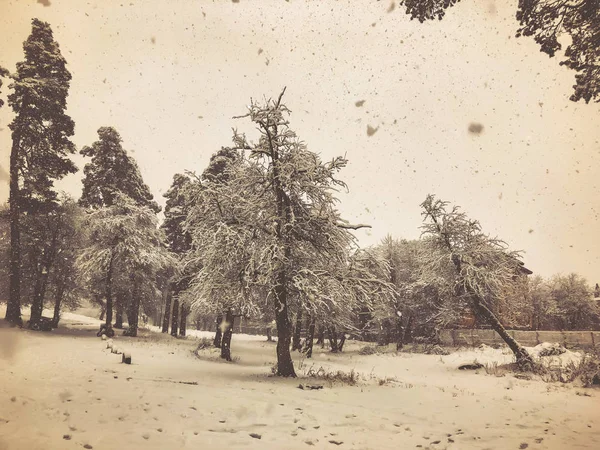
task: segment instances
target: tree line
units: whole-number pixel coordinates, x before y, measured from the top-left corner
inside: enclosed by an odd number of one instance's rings
[[[510,250],[505,242],[485,233],[478,222],[459,209],[429,194],[422,204],[422,238],[416,241],[400,241],[388,236],[379,246],[360,248],[353,231],[370,225],[349,223],[339,214],[337,192],[348,187],[338,176],[348,162],[343,156],[325,161],[296,135],[290,123],[291,112],[284,103],[285,88],[277,98],[252,101],[245,114],[234,119],[251,121],[258,132],[251,138],[234,130],[231,144],[214,153],[204,171],[175,174],[165,197],[164,221],[159,225],[157,214],[160,210],[130,153],[124,149],[122,138],[112,126],[99,127],[97,140],[79,151],[89,162],[84,166],[82,194],[77,201],[55,191],[54,182],[78,170],[68,156],[77,151],[71,141],[75,124],[65,111],[71,77],[49,24],[33,19],[31,35],[24,44],[25,58],[10,77],[8,104],[14,111],[10,165],[10,231],[3,234],[9,262],[9,287],[6,320],[22,325],[21,304],[31,305],[29,328],[38,330],[57,327],[62,309],[76,307],[82,297],[99,305],[104,323],[102,332],[111,335],[127,321],[126,335],[137,336],[140,314],[156,317],[164,310],[162,331],[184,336],[189,315],[217,318],[216,342],[224,359],[231,360],[231,335],[237,317],[276,323],[277,376],[296,376],[290,351],[298,350],[310,357],[315,336],[322,346],[327,334],[332,351],[342,351],[347,335],[362,336],[375,328],[381,343],[395,342],[398,349],[413,336],[434,339],[440,329],[463,320],[468,314],[497,331],[513,351],[518,362],[525,366],[533,362],[525,349],[506,332],[506,326],[528,313],[534,326],[591,327],[598,316],[597,303],[591,300],[585,282],[575,275],[545,283],[536,278],[530,283],[519,253]],[[54,317],[42,316],[47,298],[53,299]]]

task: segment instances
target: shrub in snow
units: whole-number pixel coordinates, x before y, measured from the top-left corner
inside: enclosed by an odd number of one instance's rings
[[[552,344],[546,342],[540,344],[533,348],[532,353],[540,357],[551,356],[557,356],[562,354],[567,351],[563,346],[557,343]]]
[[[368,355],[377,354],[378,352],[378,350],[376,346],[366,345],[359,349],[358,353],[361,355]]]

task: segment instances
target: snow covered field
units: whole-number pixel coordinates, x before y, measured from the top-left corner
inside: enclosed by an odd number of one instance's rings
[[[511,354],[490,348],[456,352],[446,356],[401,353],[363,356],[357,350],[365,344],[349,341],[343,354],[330,354],[317,347],[313,360],[300,360],[295,351],[298,379],[279,379],[268,376],[275,359],[275,344],[256,336],[234,335],[231,351],[236,363],[222,362],[214,350],[203,350],[195,357],[196,338],[176,339],[146,330],[139,338],[115,337],[115,343],[132,354],[133,365],[121,364],[121,356],[112,354],[95,334],[99,320],[66,313],[61,328],[49,333],[0,328],[0,450],[71,449],[89,448],[106,450],[165,449],[305,449],[309,448],[374,449],[595,449],[600,448],[600,390],[518,379],[509,374],[498,378],[484,371],[457,371],[458,364],[475,361],[486,364],[511,362]],[[354,386],[329,383],[304,376],[310,370],[357,372],[360,382]],[[321,390],[301,390],[298,384],[324,385]]]

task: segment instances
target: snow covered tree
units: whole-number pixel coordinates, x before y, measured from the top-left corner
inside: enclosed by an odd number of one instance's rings
[[[100,127],[98,131],[99,140],[83,148],[80,153],[84,156],[92,158],[90,163],[86,164],[84,168],[83,189],[81,197],[79,201],[82,206],[90,208],[99,208],[113,205],[117,196],[121,193],[129,197],[139,206],[147,206],[155,212],[159,212],[160,208],[154,200],[149,188],[144,182],[136,162],[122,146],[122,140],[118,132],[113,127]]]
[[[562,330],[587,330],[592,329],[598,322],[600,315],[600,311],[586,280],[575,273],[565,275],[556,275],[549,282],[549,291],[550,297],[555,305],[555,321],[558,328]]]
[[[66,197],[61,200],[59,205],[45,214],[31,214],[25,217],[23,223],[25,231],[22,241],[23,251],[28,263],[23,266],[25,279],[29,280],[32,287],[31,294],[31,311],[29,327],[33,329],[41,329],[42,312],[47,291],[50,290],[55,300],[55,314],[52,322],[57,324],[60,305],[65,297],[74,305],[72,295],[78,288],[75,277],[75,255],[82,242],[82,231],[80,227],[83,218],[81,210],[72,199]]]
[[[574,92],[569,99],[573,101],[584,100],[587,104],[591,101],[600,102],[600,2],[596,0],[519,0],[517,16],[520,26],[516,36],[532,36],[540,46],[540,50],[552,57],[562,48],[561,40],[565,37],[569,37],[569,43],[564,53],[565,59],[559,63],[577,72],[575,78]]]
[[[535,331],[553,329],[553,324],[557,311],[556,303],[550,293],[550,288],[549,283],[540,276],[536,275],[528,282],[528,297],[530,301],[528,309],[531,317],[531,329]]]
[[[351,225],[341,219],[335,207],[336,199],[333,194],[336,188],[346,186],[334,176],[347,162],[341,156],[324,163],[315,152],[310,152],[289,127],[287,117],[289,110],[281,102],[283,91],[276,101],[269,100],[262,104],[252,101],[247,115],[260,132],[258,142],[251,144],[244,135],[234,132],[234,147],[242,153],[238,161],[226,167],[227,182],[205,179],[196,191],[186,225],[192,236],[196,257],[202,260],[202,267],[193,280],[191,291],[196,298],[195,307],[206,307],[216,295],[223,299],[223,306],[232,306],[239,315],[261,314],[268,307],[273,308],[277,327],[277,376],[295,377],[290,350],[292,328],[289,315],[290,305],[295,305],[315,317],[327,318],[332,323],[353,326],[348,316],[359,309],[359,304],[370,304],[375,295],[390,295],[389,286],[365,271],[360,259],[352,261],[350,249],[354,246],[354,236],[348,231],[365,225]]]
[[[25,60],[17,64],[17,69],[10,87],[13,91],[7,98],[16,116],[9,126],[12,132],[12,145],[10,159],[10,194],[11,226],[10,295],[5,318],[12,323],[20,322],[21,247],[20,238],[22,213],[49,211],[55,204],[57,195],[53,188],[54,181],[70,173],[74,173],[77,169],[67,155],[75,152],[75,146],[69,139],[74,133],[74,122],[65,112],[71,75],[66,66],[66,61],[61,54],[58,43],[54,39],[50,25],[37,19],[32,19],[32,33],[24,43]]]
[[[165,217],[161,227],[165,233],[169,250],[179,262],[180,270],[176,273],[175,278],[168,283],[165,310],[166,317],[170,317],[172,321],[172,335],[176,337],[178,333],[185,337],[185,322],[189,306],[179,300],[180,293],[187,288],[189,274],[185,273],[183,261],[191,247],[191,237],[182,226],[187,216],[187,208],[186,191],[191,182],[188,176],[175,173],[171,187],[163,196],[167,199],[164,213]],[[172,315],[170,312],[172,299],[174,300]],[[164,332],[168,332],[168,321],[165,328]]]
[[[574,90],[570,98],[573,101],[584,100],[587,104],[591,101],[600,102],[600,54],[598,42],[600,31],[600,2],[596,0],[519,0],[516,18],[520,26],[515,36],[532,36],[540,46],[540,51],[552,57],[562,48],[561,40],[567,38],[569,43],[564,52],[565,60],[559,63],[576,72]],[[455,5],[459,0],[401,0],[400,4],[405,6],[407,14],[421,22],[443,18],[447,9]]]
[[[113,205],[92,211],[86,218],[85,224],[90,234],[88,244],[78,258],[78,265],[83,276],[92,290],[102,293],[106,301],[106,329],[112,329],[113,300],[115,291],[122,288],[129,294],[127,311],[129,322],[128,335],[136,337],[141,298],[147,299],[161,296],[156,284],[156,274],[161,271],[168,270],[174,266],[175,262],[166,249],[164,234],[159,230],[156,215],[149,207],[137,205],[133,200],[119,193],[115,196]]]
[[[496,238],[485,235],[478,221],[470,219],[456,206],[448,211],[448,203],[429,195],[422,204],[424,221],[423,232],[427,239],[428,251],[424,256],[424,262],[426,266],[425,277],[432,275],[438,277],[443,274],[452,282],[457,307],[468,306],[478,318],[488,323],[500,336],[514,353],[517,362],[522,368],[531,367],[533,362],[526,349],[508,334],[494,312],[495,303],[509,285],[515,282],[522,268],[519,253],[507,249],[507,244]]]

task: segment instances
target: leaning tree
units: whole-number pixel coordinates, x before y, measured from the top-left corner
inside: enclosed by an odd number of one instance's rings
[[[203,179],[187,223],[198,257],[203,259],[202,268],[194,278],[192,288],[200,299],[208,299],[215,289],[234,279],[240,283],[239,299],[246,308],[253,309],[260,300],[259,308],[273,308],[277,327],[277,376],[295,376],[290,350],[292,331],[289,313],[290,306],[294,301],[304,309],[334,322],[345,316],[345,311],[357,311],[362,301],[370,301],[371,295],[387,295],[390,291],[388,284],[370,276],[358,275],[350,259],[349,248],[355,246],[355,239],[350,231],[366,225],[352,225],[341,219],[336,207],[335,189],[347,186],[335,176],[346,164],[346,158],[338,157],[324,163],[316,153],[309,151],[290,128],[287,117],[290,111],[282,102],[283,92],[277,99],[259,103],[252,100],[246,115],[259,129],[258,142],[250,142],[245,135],[234,132],[234,146],[243,154],[238,162],[229,166],[226,184]],[[266,298],[246,294],[257,290],[267,292]]]
[[[519,252],[509,251],[505,242],[484,233],[478,221],[470,219],[456,206],[449,209],[448,203],[429,195],[422,204],[424,221],[423,230],[428,249],[423,256],[426,267],[425,277],[438,277],[442,275],[451,279],[454,291],[454,296],[457,306],[467,305],[478,318],[488,323],[500,336],[513,352],[520,367],[531,367],[533,361],[527,350],[508,333],[494,312],[498,300],[509,286],[514,283],[522,273],[523,267]]]

